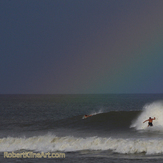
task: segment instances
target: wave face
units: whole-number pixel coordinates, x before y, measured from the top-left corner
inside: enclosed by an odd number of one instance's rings
[[[141,113],[135,121],[134,120],[130,127],[133,127],[137,129],[137,130],[148,129],[148,125],[147,123],[149,122],[144,123],[142,122],[148,119],[150,117],[156,117],[156,120],[153,121],[154,127],[153,127],[149,130],[158,131],[163,131],[163,101],[156,101],[158,102],[154,102],[150,104],[146,104],[143,108],[142,112]]]
[[[45,152],[52,151],[75,152],[77,151],[88,150],[111,150],[112,152],[124,154],[129,154],[144,153],[148,155],[149,154],[162,154],[163,152],[163,140],[145,139],[124,139],[120,138],[116,139],[112,138],[92,137],[89,137],[85,138],[69,136],[65,137],[59,137],[52,135],[47,135],[43,136],[37,136],[26,138],[17,138],[11,137],[0,139],[0,152],[7,151],[15,151],[24,150],[41,151]]]

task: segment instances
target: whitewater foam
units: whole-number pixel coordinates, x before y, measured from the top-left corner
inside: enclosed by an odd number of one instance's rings
[[[0,139],[0,152],[9,151],[15,151],[24,149],[25,150],[29,150],[45,152],[56,151],[73,152],[83,150],[110,150],[117,153],[126,154],[144,153],[149,154],[159,154],[163,153],[163,139],[127,139],[119,138],[115,139],[113,138],[91,137],[84,138],[78,137],[69,136],[63,137],[59,137],[52,135],[47,135],[43,136],[36,136],[28,138],[16,138],[12,137],[4,138]]]
[[[142,123],[150,117],[156,117],[156,120],[153,121],[154,126],[149,129],[152,131],[159,131],[163,132],[163,101],[156,101],[158,102],[154,102],[150,104],[146,104],[143,108],[142,112],[135,121],[133,121],[130,127],[133,127],[137,129],[137,130],[148,129],[148,125],[147,123],[149,122],[144,123]]]

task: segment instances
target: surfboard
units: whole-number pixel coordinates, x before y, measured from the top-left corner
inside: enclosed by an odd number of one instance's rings
[[[82,119],[86,119],[85,115],[84,117],[83,115]]]

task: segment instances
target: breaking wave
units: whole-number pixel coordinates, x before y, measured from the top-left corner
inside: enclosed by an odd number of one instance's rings
[[[137,129],[137,130],[148,129],[148,125],[147,123],[149,122],[144,123],[142,123],[150,117],[154,117],[157,119],[153,121],[154,128],[153,126],[150,130],[159,131],[163,131],[163,101],[157,101],[159,102],[154,102],[150,104],[145,105],[142,112],[141,113],[135,121],[133,121],[130,127],[133,127]]]
[[[125,139],[119,138],[115,139],[111,138],[93,137],[82,138],[80,137],[73,137],[69,136],[63,137],[57,137],[53,135],[47,135],[43,136],[37,136],[26,138],[19,138],[9,137],[0,139],[0,150],[1,152],[6,151],[16,151],[24,149],[25,150],[29,150],[45,152],[54,151],[74,152],[84,150],[111,150],[111,151],[116,153],[127,154],[144,153],[148,155],[149,154],[159,154],[163,153],[163,140],[161,139]]]

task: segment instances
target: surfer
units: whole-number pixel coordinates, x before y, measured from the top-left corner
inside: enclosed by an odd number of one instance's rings
[[[148,123],[148,127],[151,126],[152,128],[153,124],[152,123],[154,119],[155,121],[156,118],[155,117],[152,119],[150,116],[149,119],[144,121],[143,123],[147,122],[145,121],[150,121]]]
[[[84,115],[84,118],[87,118],[93,116],[91,115]]]

